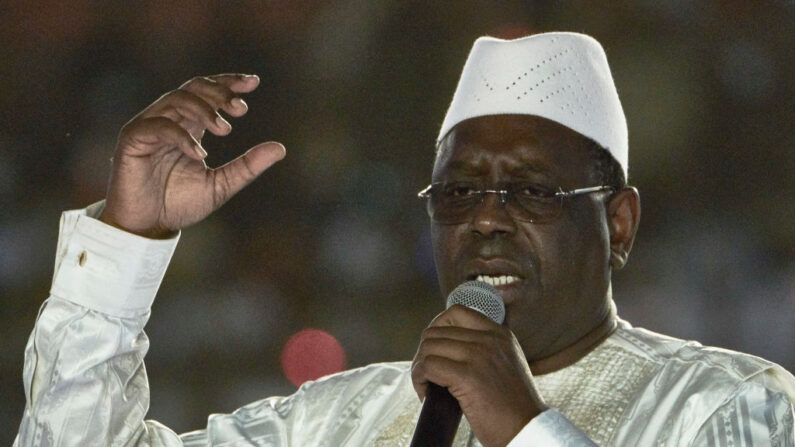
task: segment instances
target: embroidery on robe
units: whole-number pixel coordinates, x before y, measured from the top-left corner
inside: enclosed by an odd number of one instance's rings
[[[604,343],[575,364],[562,370],[535,377],[536,384],[547,404],[555,408],[599,445],[608,445],[623,413],[627,409],[641,387],[645,386],[659,365],[633,352],[610,343]],[[403,408],[379,434],[373,445],[380,447],[405,446],[409,445],[421,407],[417,399],[412,399],[403,404]],[[455,447],[480,447],[481,443],[473,436],[467,420],[463,417],[454,442]]]
[[[385,447],[404,446],[409,444],[418,418],[421,406],[417,398],[404,402],[401,410],[398,414],[379,434],[372,445],[375,447]]]
[[[555,408],[599,445],[607,444],[611,437],[623,412],[625,411],[640,388],[647,383],[657,364],[623,348],[608,343],[604,343],[575,364],[562,370],[535,377],[536,383],[547,404]]]

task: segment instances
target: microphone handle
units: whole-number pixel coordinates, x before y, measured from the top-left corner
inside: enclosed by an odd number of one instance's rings
[[[455,437],[462,413],[459,403],[450,393],[447,389],[433,383],[429,383],[427,392],[410,447],[450,447]]]

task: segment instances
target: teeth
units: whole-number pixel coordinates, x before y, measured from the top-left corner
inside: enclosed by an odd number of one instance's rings
[[[496,287],[497,286],[510,284],[514,282],[519,280],[519,278],[515,276],[511,275],[492,276],[490,275],[478,275],[476,279],[477,281],[481,281]]]

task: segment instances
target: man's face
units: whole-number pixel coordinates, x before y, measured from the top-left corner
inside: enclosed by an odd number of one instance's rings
[[[436,265],[442,294],[446,296],[458,285],[479,275],[515,277],[514,283],[496,286],[506,304],[506,323],[518,339],[529,361],[542,359],[570,345],[602,322],[610,310],[609,234],[604,203],[606,193],[594,193],[566,199],[558,217],[549,222],[533,223],[516,220],[498,202],[496,194],[487,194],[483,203],[473,208],[470,219],[460,224],[441,224],[432,220],[432,238]],[[519,115],[499,115],[471,119],[458,124],[444,140],[433,169],[433,182],[476,181],[491,189],[497,189],[509,182],[531,182],[547,189],[571,190],[600,184],[582,136],[560,124],[538,117]]]

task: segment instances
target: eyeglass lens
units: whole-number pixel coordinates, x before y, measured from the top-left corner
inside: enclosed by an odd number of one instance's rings
[[[551,220],[557,217],[562,207],[562,197],[555,196],[554,192],[541,190],[531,185],[521,184],[509,184],[502,190],[490,190],[482,189],[470,184],[453,183],[455,184],[441,184],[431,189],[428,204],[428,212],[433,219],[441,223],[462,223],[470,219],[475,209],[485,202],[487,194],[495,194],[499,196],[497,202],[504,205],[506,210],[512,218],[523,221],[537,223]]]

